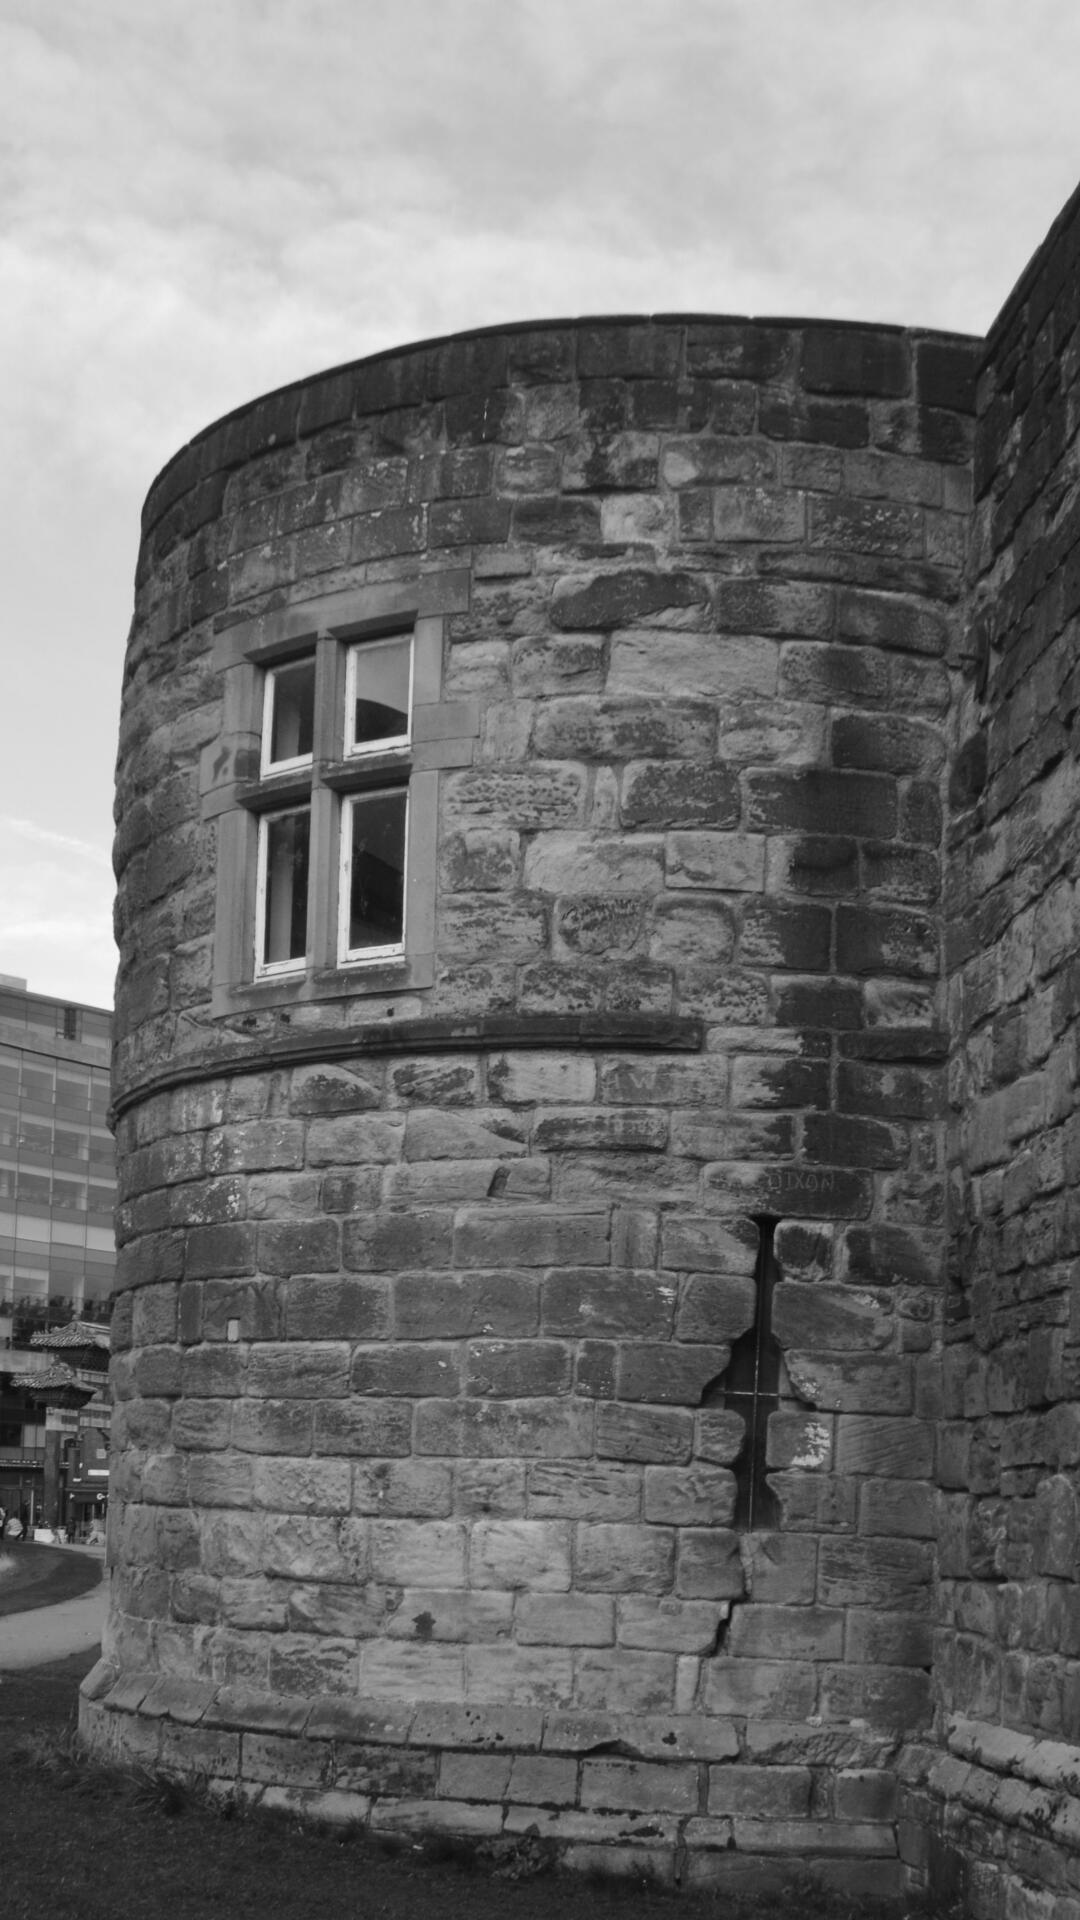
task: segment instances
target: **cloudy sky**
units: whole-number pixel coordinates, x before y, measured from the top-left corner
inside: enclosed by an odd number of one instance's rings
[[[251,396],[319,368],[414,338],[505,320],[594,312],[697,310],[881,319],[982,333],[1080,175],[1080,10],[1072,0],[999,0],[0,0],[0,433],[5,595],[0,823],[0,971],[28,977],[35,990],[107,1005],[111,999],[111,789],[118,697],[141,500],[158,468],[195,430]]]

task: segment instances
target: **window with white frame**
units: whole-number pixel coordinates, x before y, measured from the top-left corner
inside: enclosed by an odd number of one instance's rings
[[[468,580],[456,571],[409,589],[388,584],[330,596],[261,619],[250,632],[231,627],[215,649],[225,680],[226,734],[203,755],[203,815],[219,823],[214,1007],[233,1013],[269,995],[313,1000],[337,993],[410,990],[433,983],[438,779],[442,769],[470,764],[480,719],[475,701],[445,702],[441,695],[444,613],[468,604]]]

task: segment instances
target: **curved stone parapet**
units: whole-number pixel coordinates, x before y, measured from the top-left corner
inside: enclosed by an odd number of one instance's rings
[[[548,1835],[580,1863],[600,1848],[708,1883],[785,1849],[880,1892],[902,1885],[890,1757],[928,1718],[934,1404],[928,1367],[943,1267],[941,868],[945,734],[968,518],[972,342],[887,328],[676,317],[503,328],[385,354],[257,400],[191,442],[153,485],[144,520],[118,768],[119,986],[115,1088],[121,1191],[110,1631],[82,1710],[92,1740],[378,1825]]]

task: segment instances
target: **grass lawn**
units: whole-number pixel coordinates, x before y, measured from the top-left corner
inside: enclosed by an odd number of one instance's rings
[[[786,1890],[752,1900],[711,1893],[673,1895],[635,1881],[604,1881],[570,1873],[512,1874],[529,1860],[486,1858],[469,1847],[437,1842],[390,1852],[360,1837],[313,1831],[287,1819],[241,1812],[228,1817],[183,1788],[133,1771],[108,1771],[81,1763],[71,1752],[77,1685],[96,1656],[78,1655],[52,1665],[0,1675],[0,1805],[4,1838],[0,1859],[0,1913],[9,1920],[206,1920],[258,1915],[264,1920],[413,1920],[437,1907],[439,1920],[608,1920],[625,1908],[638,1920],[859,1920],[876,1909],[806,1889],[793,1861]]]

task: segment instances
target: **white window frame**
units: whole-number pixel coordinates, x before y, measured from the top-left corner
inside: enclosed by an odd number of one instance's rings
[[[313,704],[318,700],[317,657],[315,648],[306,651],[267,669],[264,676],[260,773],[263,778],[309,768],[313,763],[313,751],[279,760],[270,759],[277,683],[280,675],[310,661],[315,681]]]
[[[342,796],[338,826],[339,854],[338,877],[338,965],[352,969],[367,964],[380,964],[405,955],[409,904],[409,854],[410,796],[407,782],[397,782],[375,788],[366,787]],[[348,940],[351,894],[352,848],[351,813],[356,803],[402,793],[405,805],[404,838],[405,856],[403,870],[402,906],[402,935],[399,941],[376,947],[349,948]]]
[[[258,827],[254,935],[254,979],[303,974],[309,964],[310,938],[312,805],[310,799],[270,810],[259,814]],[[267,961],[261,958],[266,946],[267,872],[269,829],[275,821],[297,813],[306,813],[308,824],[308,896],[305,905],[305,944],[303,954],[283,961]]]
[[[346,759],[358,759],[375,754],[407,749],[412,743],[413,690],[415,670],[415,637],[412,629],[403,629],[396,632],[359,640],[347,646],[343,725],[343,754]],[[355,719],[356,683],[359,664],[363,654],[403,644],[408,648],[408,682],[405,733],[357,743],[351,736]]]

